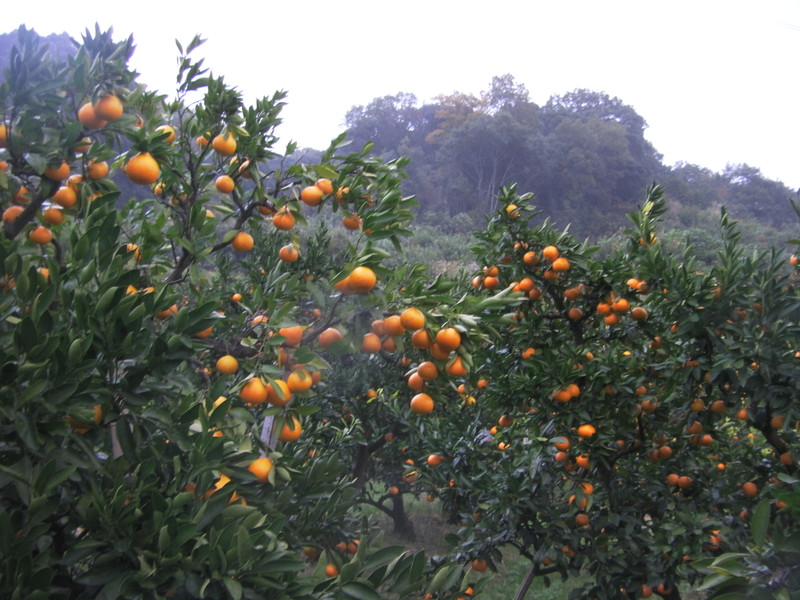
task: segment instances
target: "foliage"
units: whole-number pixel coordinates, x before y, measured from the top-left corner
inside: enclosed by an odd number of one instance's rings
[[[418,267],[400,274],[382,265],[406,234],[414,202],[399,191],[405,161],[376,159],[367,149],[344,154],[344,136],[335,139],[316,165],[296,161],[294,145],[277,150],[283,92],[245,106],[238,92],[210,74],[191,56],[203,40],[181,46],[175,100],[139,86],[127,65],[133,41],[113,42],[110,32],[86,32],[74,55],[58,60],[34,33],[21,28],[0,91],[2,131],[0,201],[5,212],[0,252],[4,286],[0,295],[0,426],[2,433],[0,480],[0,594],[8,598],[173,597],[369,598],[406,597],[428,589],[443,593],[460,588],[460,570],[397,547],[380,548],[363,525],[346,452],[337,442],[349,436],[349,427],[318,418],[331,408],[315,399],[336,396],[325,381],[330,365],[321,341],[326,328],[348,322],[344,346],[359,338],[370,316],[406,303],[397,281],[422,298],[427,294]],[[313,210],[360,215],[364,225],[332,253],[330,230],[303,226]],[[109,168],[135,183],[142,192],[128,200],[108,175]],[[277,258],[284,245],[299,247],[301,257],[293,263]],[[277,389],[267,402],[247,390],[257,383]],[[94,112],[118,97],[123,114]],[[239,366],[223,370],[216,361],[224,355]],[[306,207],[306,187],[319,208]],[[336,548],[343,538],[355,545]]]

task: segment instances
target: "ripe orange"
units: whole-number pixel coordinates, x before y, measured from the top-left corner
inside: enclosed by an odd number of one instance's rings
[[[345,228],[352,231],[357,230],[361,227],[363,221],[361,217],[356,213],[351,213],[350,216],[346,216],[342,218],[342,223]]]
[[[646,319],[648,315],[648,313],[646,309],[642,307],[636,307],[631,310],[631,316],[634,320],[638,321],[642,321]]]
[[[428,381],[435,379],[439,375],[439,371],[437,367],[433,362],[429,361],[423,361],[417,368],[417,372],[423,380]]]
[[[8,134],[8,130],[6,125],[0,122],[0,148],[4,148],[7,146]]]
[[[311,185],[303,188],[300,193],[300,200],[309,206],[318,206],[322,201],[324,195],[323,191],[317,185]]]
[[[56,166],[49,166],[45,168],[44,172],[44,176],[51,180],[56,181],[61,181],[65,179],[69,176],[70,168],[67,162],[62,161],[60,165]]]
[[[178,313],[178,309],[177,305],[173,304],[173,305],[164,310],[159,312],[155,315],[158,319],[163,320],[169,317]]]
[[[383,326],[386,334],[396,337],[405,334],[405,329],[402,324],[402,320],[400,315],[392,315],[385,318]]]
[[[584,513],[579,513],[579,514],[575,516],[575,523],[580,526],[588,526],[590,522],[590,519],[588,515]]]
[[[155,183],[160,176],[160,168],[158,163],[150,153],[146,152],[140,152],[131,158],[127,164],[126,173],[129,179],[136,184],[145,185],[151,185]]]
[[[267,457],[261,457],[252,461],[248,467],[248,471],[252,473],[260,483],[267,483],[269,474],[271,472],[273,465],[273,461]]]
[[[281,380],[276,380],[266,385],[267,397],[267,402],[274,406],[285,406],[291,399],[292,395],[292,391],[304,391],[310,388],[313,383],[310,372],[303,370],[304,374],[294,370],[288,377],[289,382]],[[294,386],[297,390],[292,390]]]
[[[246,403],[252,405],[259,405],[266,402],[268,393],[266,387],[259,377],[254,377],[249,379],[240,390],[240,398]]]
[[[349,274],[349,287],[357,293],[366,293],[372,290],[376,284],[377,280],[377,277],[373,270],[368,267],[362,266],[358,266]]]
[[[64,219],[64,214],[62,210],[58,208],[54,207],[50,207],[42,212],[42,217],[45,222],[50,225],[57,225],[63,223]]]
[[[530,266],[534,266],[539,263],[539,258],[535,251],[527,251],[523,256],[523,262]]]
[[[287,231],[293,228],[295,224],[295,219],[291,212],[286,208],[284,208],[275,213],[272,221],[274,226],[278,229],[283,231]]]
[[[232,247],[236,250],[242,252],[247,252],[252,250],[254,246],[254,241],[253,237],[249,234],[245,232],[238,232],[234,237],[231,242]]]
[[[596,433],[596,429],[593,425],[589,424],[585,424],[578,427],[577,432],[580,437],[587,438],[592,437]]]
[[[232,192],[235,188],[235,182],[231,176],[227,175],[220,175],[215,181],[215,188],[221,193],[228,194]]]
[[[109,172],[109,164],[105,161],[91,161],[87,168],[87,177],[92,180],[96,180],[101,179],[107,176]]]
[[[576,462],[577,466],[585,469],[589,469],[591,465],[589,453],[583,453],[576,458]]]
[[[438,331],[436,335],[436,344],[445,351],[449,352],[455,350],[461,343],[461,337],[459,332],[453,327],[447,327]]]
[[[513,204],[509,204],[505,209],[508,218],[512,219],[516,219],[519,215],[519,209],[517,205]]]
[[[88,129],[95,130],[100,129],[108,123],[98,116],[91,102],[87,102],[80,107],[77,114],[77,117],[81,124]]]
[[[29,233],[29,239],[36,244],[45,245],[51,242],[53,236],[50,230],[46,227],[42,226],[38,226],[33,230]]]
[[[327,178],[322,178],[316,181],[315,186],[317,187],[326,195],[333,193],[333,185],[331,180]]]
[[[417,371],[416,371],[410,375],[407,380],[407,383],[411,389],[415,391],[420,392],[424,390],[426,385],[425,381]]]
[[[2,214],[2,220],[9,223],[14,221],[24,210],[23,206],[13,205],[4,210]]]
[[[332,578],[338,576],[339,572],[339,571],[338,567],[334,564],[327,564],[325,570],[326,576],[330,578]]]
[[[327,349],[334,343],[338,341],[342,341],[343,337],[340,331],[336,328],[330,327],[321,332],[318,338],[319,343],[322,348]]]
[[[296,416],[291,416],[291,423],[287,420],[284,424],[278,437],[278,440],[282,442],[290,442],[298,440],[302,433],[302,427],[300,421]]]
[[[434,409],[434,401],[431,396],[423,392],[420,392],[413,397],[410,402],[410,407],[412,411],[418,414],[430,414]]]
[[[380,352],[381,348],[381,340],[379,336],[373,332],[369,332],[363,336],[361,347],[361,350],[365,352],[374,354]]]
[[[510,415],[506,414],[503,414],[498,420],[498,425],[502,427],[509,427],[513,424],[514,420]]]
[[[552,263],[554,261],[559,257],[559,251],[557,247],[552,245],[547,245],[542,251],[542,255],[547,261]]]
[[[484,572],[488,568],[488,564],[486,560],[478,558],[472,561],[471,565],[472,569],[478,572]]]
[[[574,321],[579,321],[583,317],[583,313],[580,308],[573,307],[568,310],[567,315],[568,319]]]
[[[413,307],[409,307],[402,312],[400,316],[402,325],[406,330],[415,331],[424,327],[426,322],[426,318],[423,312],[417,308]]]
[[[427,464],[432,467],[440,465],[444,460],[441,454],[434,453],[427,456]]]
[[[299,258],[299,252],[297,248],[292,244],[287,244],[279,249],[279,257],[282,261],[287,262],[296,262]]]
[[[94,110],[97,117],[107,121],[114,121],[120,118],[123,113],[123,105],[119,97],[114,94],[106,94],[99,99],[94,105]]]
[[[415,331],[411,336],[411,342],[414,347],[420,349],[426,349],[430,348],[433,342],[429,333],[426,329],[422,328]]]
[[[237,359],[231,355],[224,355],[217,360],[216,365],[216,369],[219,373],[224,374],[231,374],[235,373],[238,369],[239,365]]]
[[[749,481],[742,484],[742,490],[745,495],[750,498],[755,497],[758,493],[758,488],[756,484]]]
[[[237,147],[237,143],[232,133],[227,131],[224,135],[220,134],[214,137],[211,143],[214,151],[223,156],[232,156],[236,151]]]
[[[285,338],[283,345],[296,347],[300,345],[303,335],[303,330],[301,326],[297,325],[293,326],[283,327],[278,330],[278,335],[279,335]]]
[[[176,137],[176,133],[173,127],[169,125],[162,125],[158,127],[157,126],[156,131],[160,133],[165,133],[168,135],[164,140],[164,142],[170,145],[175,141]]]
[[[677,481],[677,486],[681,489],[685,489],[689,488],[692,484],[692,480],[690,477],[686,476],[680,476]]]
[[[564,257],[557,257],[552,263],[552,270],[559,273],[568,271],[570,268],[570,262]]]
[[[53,202],[65,208],[69,208],[73,206],[77,203],[77,195],[74,189],[69,186],[61,186],[52,197]]]
[[[612,303],[612,309],[615,313],[620,314],[624,314],[628,312],[630,308],[630,305],[627,299],[623,298],[620,298]]]
[[[462,360],[461,356],[456,356],[456,358],[447,364],[446,371],[450,376],[455,377],[462,377],[467,375],[468,371]]]

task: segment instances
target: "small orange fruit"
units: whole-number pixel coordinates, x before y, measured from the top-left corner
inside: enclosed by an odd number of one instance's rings
[[[105,161],[91,161],[87,168],[87,177],[92,180],[96,180],[101,179],[107,176],[109,172],[109,164]]]
[[[216,369],[219,373],[224,374],[231,374],[235,373],[238,369],[239,365],[237,359],[231,355],[224,355],[217,360],[216,365]]]
[[[325,572],[327,577],[332,578],[338,576],[339,572],[339,571],[338,567],[334,564],[327,564],[325,568]]]
[[[259,377],[254,377],[249,379],[240,390],[240,398],[246,403],[252,405],[259,405],[266,402],[268,393],[267,388]]]
[[[409,331],[415,331],[423,328],[426,322],[426,318],[423,312],[417,308],[413,307],[409,307],[402,312],[400,316],[401,318],[401,322],[404,328]]]
[[[578,427],[577,432],[580,437],[587,438],[592,437],[596,433],[596,429],[593,425],[589,424],[585,424]]]
[[[362,351],[373,354],[380,352],[382,345],[380,337],[376,334],[371,331],[363,336],[361,347]]]
[[[129,179],[136,184],[145,185],[151,185],[155,183],[160,176],[160,168],[158,163],[150,153],[146,152],[140,152],[131,158],[127,164],[126,173]]]
[[[273,467],[273,461],[267,457],[260,457],[251,462],[248,469],[256,478],[260,483],[267,483],[269,475]]]
[[[338,341],[342,341],[343,339],[342,333],[337,329],[333,327],[330,327],[321,332],[318,338],[319,343],[322,348],[327,349],[334,343]]]
[[[290,442],[298,440],[302,433],[302,427],[300,421],[296,416],[291,416],[291,423],[287,420],[284,424],[278,437],[278,440],[282,442]]]
[[[170,145],[175,141],[176,137],[176,133],[173,127],[169,125],[162,125],[158,127],[157,126],[156,131],[163,134],[167,134],[167,136],[164,140],[164,142]]]
[[[38,226],[33,230],[29,233],[29,239],[36,244],[45,245],[51,242],[53,236],[50,230],[46,227],[42,226]]]
[[[77,114],[78,119],[85,128],[95,130],[100,129],[108,123],[98,116],[91,102],[87,102],[80,107]]]
[[[279,249],[279,257],[282,261],[291,263],[292,262],[296,262],[299,258],[299,252],[294,244],[287,244]]]
[[[322,201],[325,192],[315,185],[303,187],[300,193],[300,200],[309,206],[318,206]]]
[[[61,181],[65,179],[69,176],[70,168],[67,162],[62,161],[60,165],[54,166],[49,166],[45,168],[44,172],[44,176],[51,180],[56,181]]]
[[[432,397],[424,392],[420,392],[413,397],[410,402],[410,407],[412,411],[418,414],[430,414],[434,409],[434,401]]]
[[[756,484],[749,481],[742,484],[742,490],[745,495],[750,498],[755,497],[758,493],[758,488]]]
[[[247,252],[252,250],[254,246],[254,241],[253,237],[249,234],[245,232],[238,232],[234,237],[231,242],[232,247],[236,250],[242,252]]]
[[[376,284],[377,280],[377,277],[373,270],[365,266],[358,266],[349,274],[349,286],[357,293],[366,293],[372,290]]]
[[[224,135],[220,134],[214,137],[212,141],[212,147],[214,151],[223,156],[232,156],[236,151],[237,147],[237,143],[232,133],[227,131]]]
[[[552,245],[547,245],[542,251],[542,256],[549,262],[554,262],[559,256],[559,251],[557,247]]]
[[[24,210],[23,206],[13,205],[3,211],[2,216],[2,221],[9,223],[13,222]]]
[[[439,347],[448,352],[455,350],[461,343],[461,337],[459,332],[453,327],[446,327],[437,332],[435,340]]]
[[[278,330],[278,335],[279,335],[285,338],[283,345],[295,347],[300,345],[303,335],[303,330],[301,326],[297,325],[293,326],[283,327]]]
[[[64,215],[63,211],[59,208],[53,207],[49,207],[42,212],[42,217],[45,222],[50,225],[57,225],[63,223],[64,219]]]
[[[310,373],[303,369],[297,371],[293,371],[288,377],[288,381],[278,380],[271,382],[266,385],[267,397],[267,402],[274,406],[285,406],[291,399],[292,395],[292,391],[304,391],[310,388],[313,383]]]
[[[215,181],[215,188],[221,193],[228,194],[232,192],[235,188],[235,182],[231,176],[227,175],[220,175]]]
[[[74,189],[69,186],[61,186],[55,193],[52,198],[53,202],[65,208],[69,208],[73,206],[77,203],[77,195]]]
[[[103,120],[110,121],[114,121],[120,118],[123,113],[123,105],[119,97],[114,94],[106,94],[99,99],[93,106],[96,116]]]

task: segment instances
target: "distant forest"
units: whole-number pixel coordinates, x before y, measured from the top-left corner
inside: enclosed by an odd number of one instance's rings
[[[655,181],[664,186],[670,207],[668,226],[686,236],[707,236],[716,226],[721,206],[746,227],[753,242],[781,243],[799,224],[790,202],[796,193],[779,182],[765,178],[758,168],[744,164],[728,166],[721,174],[694,164],[663,165],[661,154],[643,137],[647,123],[632,107],[604,93],[582,89],[552,97],[541,107],[530,100],[528,90],[508,74],[494,77],[488,89],[477,96],[458,92],[421,104],[411,92],[377,98],[365,106],[355,106],[345,115],[345,127],[354,151],[371,142],[375,153],[387,158],[410,157],[404,191],[419,201],[418,222],[451,233],[466,233],[482,226],[485,216],[495,210],[495,195],[499,187],[516,181],[521,192],[533,192],[543,217],[549,217],[561,227],[569,225],[573,234],[595,240],[612,237],[627,226],[626,214],[641,202],[647,185]],[[56,55],[67,56],[76,48],[66,33],[46,37]],[[0,71],[8,64],[11,48],[16,40],[16,32],[0,35]],[[125,196],[141,195],[141,190],[122,177],[117,180]],[[297,160],[319,160],[319,150],[304,149]]]
[[[660,153],[643,137],[647,123],[632,107],[606,94],[583,89],[550,98],[542,107],[530,101],[528,90],[510,75],[494,77],[489,88],[478,96],[461,93],[440,96],[421,106],[413,94],[404,93],[377,98],[367,105],[354,107],[346,114],[346,128],[356,147],[371,140],[377,153],[386,156],[409,156],[411,160],[406,190],[420,201],[422,221],[428,215],[441,223],[441,215],[467,215],[468,221],[495,210],[494,195],[499,186],[515,181],[521,191],[533,191],[542,213],[562,225],[570,224],[574,234],[595,239],[614,234],[626,226],[625,214],[641,202],[646,186],[655,180],[666,188],[674,227],[704,227],[709,212],[717,217],[723,205],[734,218],[772,228],[796,227],[798,219],[789,202],[795,191],[762,175],[759,169],[745,164],[728,166],[721,174],[693,164],[664,165]]]

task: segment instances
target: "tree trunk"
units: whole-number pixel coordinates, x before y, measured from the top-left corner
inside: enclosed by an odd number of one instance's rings
[[[401,493],[391,497],[392,503],[392,508],[389,514],[394,524],[394,533],[407,540],[412,541],[416,539],[413,525],[406,512],[404,507],[403,494]]]
[[[521,583],[514,596],[513,600],[523,600],[538,573],[538,567],[536,563],[532,561],[529,569],[525,577]]]

